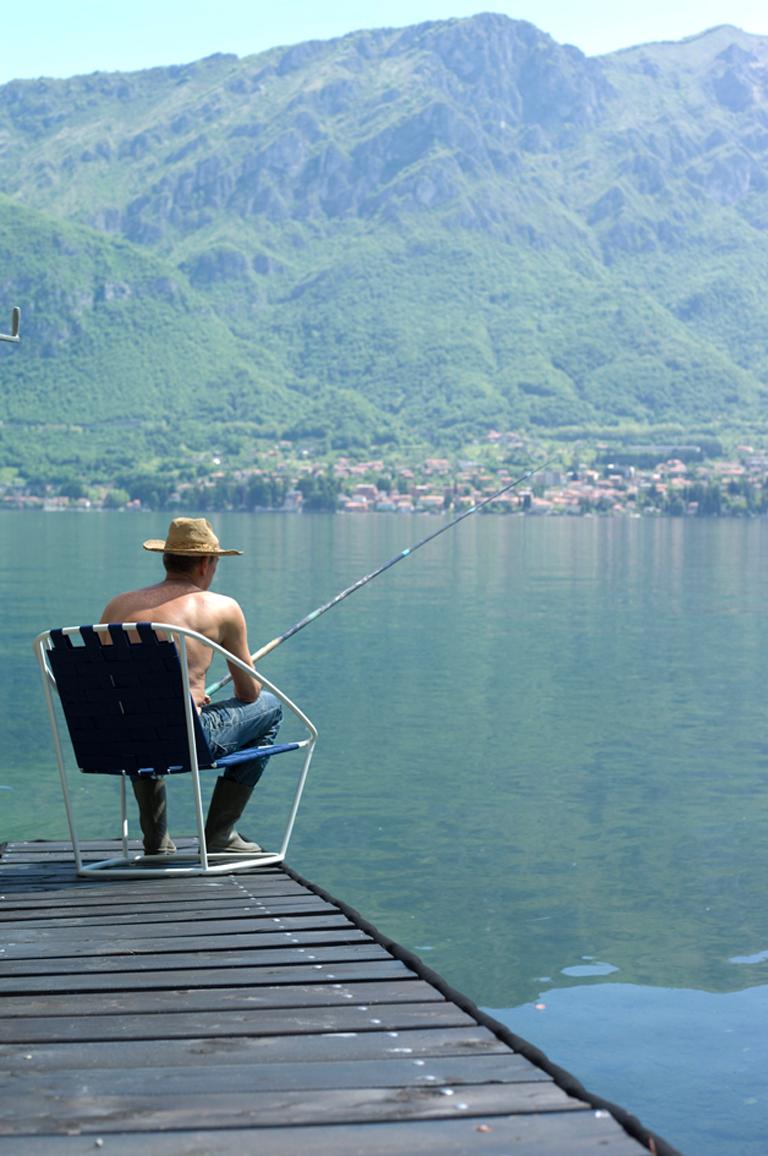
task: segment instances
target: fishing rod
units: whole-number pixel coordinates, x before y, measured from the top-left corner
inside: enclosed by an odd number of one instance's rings
[[[530,469],[515,479],[482,500],[472,505],[450,521],[411,546],[407,547],[385,563],[356,581],[296,623],[283,633],[267,643],[251,655],[251,660],[255,663],[352,594],[395,565],[455,526],[464,519],[477,512],[520,484],[545,468],[550,463],[551,459]],[[212,696],[231,680],[231,675],[227,675],[206,690],[207,695]]]

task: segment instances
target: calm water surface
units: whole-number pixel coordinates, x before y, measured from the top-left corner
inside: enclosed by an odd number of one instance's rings
[[[768,940],[763,881],[768,877],[768,751],[765,700],[768,671],[768,522],[477,518],[431,544],[285,644],[262,667],[316,721],[322,736],[290,854],[292,865],[364,912],[385,932],[418,952],[450,981],[576,1074],[589,1088],[624,1105],[690,1156],[762,1156],[767,1148]],[[165,515],[0,513],[0,589],[5,612],[0,683],[6,734],[0,769],[1,838],[64,837],[66,832],[30,641],[41,628],[95,620],[110,593],[155,579],[160,559],[141,550],[141,540],[165,532]],[[222,515],[214,520],[222,541],[248,552],[220,564],[217,587],[239,598],[248,613],[254,650],[361,575],[436,527],[422,518]],[[85,833],[105,834],[111,784],[80,776],[77,782]],[[283,793],[277,762],[249,808],[248,833],[268,835]],[[185,794],[172,784],[172,830],[192,830]]]

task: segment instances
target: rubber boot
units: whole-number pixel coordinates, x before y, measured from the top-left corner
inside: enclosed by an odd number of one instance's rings
[[[167,807],[165,782],[161,779],[151,778],[132,778],[131,783],[139,808],[140,823],[143,835],[144,851],[146,855],[154,855],[171,854],[177,850],[167,831]]]
[[[254,788],[219,777],[216,782],[209,807],[205,830],[207,849],[209,853],[252,854],[260,852],[262,849],[258,844],[242,839],[234,828],[235,823],[239,820]]]

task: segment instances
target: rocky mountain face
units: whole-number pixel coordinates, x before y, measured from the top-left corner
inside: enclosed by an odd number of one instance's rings
[[[243,59],[219,55],[185,66],[57,80],[15,81],[0,88],[0,181],[4,219],[22,235],[29,210],[67,237],[96,235],[106,263],[154,262],[145,280],[172,327],[174,314],[223,323],[218,369],[206,368],[206,380],[217,397],[235,375],[243,419],[254,420],[252,401],[260,389],[271,391],[270,430],[332,433],[334,407],[353,398],[359,437],[397,437],[405,426],[436,442],[493,424],[550,428],[623,422],[762,422],[768,366],[764,340],[768,311],[760,291],[768,265],[768,40],[723,26],[681,42],[649,45],[593,60],[524,23],[495,14],[296,45]],[[79,379],[77,341],[97,339],[117,307],[136,325],[147,298],[130,278],[104,278],[86,263],[67,272],[68,291],[53,298],[25,284],[24,256],[13,243],[0,251],[0,287],[9,301],[26,288],[30,363],[55,407],[54,366]],[[155,377],[178,373],[183,352],[163,371],[161,347]]]
[[[0,174],[4,191],[46,211],[61,211],[95,228],[147,246],[165,246],[209,226],[222,215],[260,227],[298,221],[373,220],[450,205],[476,184],[468,223],[482,220],[483,185],[521,175],[524,153],[555,150],[572,135],[594,126],[613,94],[603,66],[553,42],[529,24],[489,16],[386,33],[362,33],[325,43],[309,43],[245,60],[219,55],[195,64],[127,76],[94,76],[65,81],[14,82],[0,89],[0,123],[3,129]]]

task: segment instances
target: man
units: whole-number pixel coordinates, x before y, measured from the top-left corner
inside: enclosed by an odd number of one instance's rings
[[[104,623],[151,621],[188,628],[218,643],[253,669],[248,643],[246,621],[240,605],[232,598],[210,591],[220,556],[242,554],[239,550],[223,549],[206,519],[180,518],[172,520],[166,539],[144,541],[144,550],[162,552],[166,578],[153,585],[116,595],[107,605],[100,620]],[[214,758],[251,746],[273,744],[282,718],[282,704],[256,680],[230,662],[234,697],[214,704],[205,693],[205,677],[214,652],[192,639],[188,639],[190,687]],[[261,756],[227,769],[216,781],[205,828],[208,851],[251,855],[262,848],[241,838],[234,827],[265,768],[268,758]],[[131,779],[138,804],[146,854],[169,854],[177,849],[167,833],[167,810],[164,778]]]

